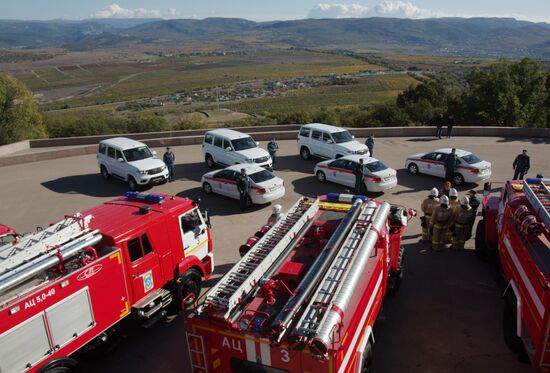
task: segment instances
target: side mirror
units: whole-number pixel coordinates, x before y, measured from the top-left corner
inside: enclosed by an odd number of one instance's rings
[[[124,159],[122,158],[118,158],[117,160],[122,163],[124,162]]]
[[[259,146],[260,144],[260,142],[256,141],[256,146]]]
[[[203,217],[206,224],[209,229],[213,228],[212,227],[211,223],[208,209],[205,209],[203,212]]]
[[[152,154],[156,156],[157,155],[157,151],[153,150],[152,153]]]
[[[352,135],[352,139],[355,139],[355,137],[356,136]]]
[[[327,140],[328,145],[329,144],[332,144],[333,142],[333,141],[329,139],[330,140]]]
[[[232,151],[232,148],[228,146],[229,147],[224,148],[228,151]]]

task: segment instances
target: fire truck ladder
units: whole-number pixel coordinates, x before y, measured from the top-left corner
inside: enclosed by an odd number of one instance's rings
[[[15,244],[7,244],[0,247],[0,275],[5,273],[41,255],[45,254],[78,237],[89,231],[88,225],[93,215],[84,216],[77,215],[75,216],[68,216],[63,220],[29,236],[23,238]]]
[[[368,202],[354,224],[339,252],[332,264],[330,269],[324,277],[298,322],[292,334],[305,337],[314,336],[326,310],[331,306],[333,298],[340,283],[345,276],[351,262],[357,251],[361,246],[371,226],[373,216],[378,204],[374,202]]]
[[[523,191],[529,201],[536,210],[538,210],[541,219],[546,227],[550,229],[550,191],[544,182],[550,182],[550,179],[525,179],[524,182]]]
[[[303,197],[293,205],[283,218],[276,223],[249,251],[209,292],[206,297],[205,304],[218,309],[227,310],[223,318],[227,320],[233,308],[239,304],[242,298],[252,290],[270,267],[305,224],[319,211],[319,200],[311,201],[310,199]]]

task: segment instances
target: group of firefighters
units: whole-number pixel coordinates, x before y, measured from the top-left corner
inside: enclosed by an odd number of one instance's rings
[[[472,230],[480,203],[474,190],[469,190],[469,196],[463,196],[460,200],[456,189],[451,187],[451,183],[446,181],[442,190],[440,191],[436,188],[431,189],[429,196],[422,203],[421,208],[424,215],[421,219],[422,221],[422,242],[427,243],[431,242],[431,246],[434,251],[441,251],[450,243],[453,250],[460,250],[464,249],[465,243],[471,236]]]

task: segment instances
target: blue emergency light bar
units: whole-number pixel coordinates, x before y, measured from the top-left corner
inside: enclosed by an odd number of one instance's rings
[[[128,201],[137,201],[149,203],[162,203],[164,200],[164,196],[159,195],[142,193],[128,191],[124,195]]]
[[[345,194],[339,193],[330,193],[328,194],[327,194],[326,198],[328,202],[337,202],[352,203],[352,204],[358,199],[362,200],[364,202],[368,201],[368,197],[360,195]]]

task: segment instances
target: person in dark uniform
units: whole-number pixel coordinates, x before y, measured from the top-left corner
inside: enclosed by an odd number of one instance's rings
[[[522,153],[517,156],[514,161],[513,164],[514,173],[513,180],[523,180],[524,175],[527,173],[530,167],[530,158],[527,154],[527,150],[523,150]]]
[[[247,201],[249,197],[250,185],[250,179],[246,173],[246,169],[242,168],[240,173],[237,179],[237,188],[239,193],[240,201],[240,210],[243,211],[247,208]]]
[[[278,143],[277,143],[275,138],[271,138],[270,142],[268,143],[267,148],[269,154],[272,159],[272,169],[275,169],[275,165],[277,156],[276,154],[279,148]]]
[[[354,173],[355,175],[355,193],[359,195],[365,194],[364,193],[364,179],[363,181],[364,173],[364,162],[362,158],[359,161],[359,163],[355,169]]]
[[[448,117],[447,124],[447,138],[451,138],[454,125],[454,115],[453,117],[452,115]]]
[[[454,178],[455,170],[458,164],[458,158],[456,154],[456,150],[454,147],[451,152],[447,157],[445,160],[444,164],[445,168],[445,180],[448,181],[452,183]]]
[[[444,118],[442,113],[437,117],[436,122],[437,129],[436,132],[436,138],[437,136],[440,140],[441,139],[442,131],[444,123]]]
[[[369,150],[370,156],[371,157],[373,157],[374,143],[374,134],[371,134],[367,139],[365,143],[365,144]]]
[[[476,195],[476,191],[475,190],[471,190],[470,189],[468,199],[469,197],[469,204],[472,208],[472,212],[471,219],[469,223],[469,228],[468,239],[472,236],[473,226],[474,226],[477,215],[477,211],[480,205],[480,202]]]
[[[171,182],[174,181],[174,173],[175,155],[168,146],[163,156],[163,160],[167,167],[169,172],[169,180],[167,181]]]

